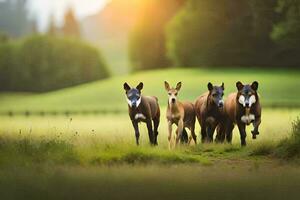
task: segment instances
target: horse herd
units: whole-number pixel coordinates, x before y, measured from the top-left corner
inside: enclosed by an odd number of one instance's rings
[[[195,124],[197,119],[201,128],[201,140],[203,144],[205,142],[212,143],[215,129],[217,133],[215,138],[215,142],[220,143],[226,142],[231,143],[232,139],[232,133],[235,123],[238,127],[242,146],[246,146],[246,125],[253,123],[252,138],[256,140],[256,135],[259,135],[259,126],[261,122],[261,106],[259,100],[259,96],[257,92],[259,82],[255,81],[251,84],[242,84],[239,80],[236,84],[237,91],[228,95],[225,101],[223,99],[225,87],[223,82],[220,87],[209,82],[207,86],[208,91],[197,98],[194,103],[186,101],[179,101],[177,97],[183,83],[178,82],[176,87],[171,87],[167,81],[164,82],[165,89],[168,95],[168,103],[166,115],[168,126],[168,134],[169,148],[175,147],[180,142],[189,144],[193,139],[196,144]],[[136,140],[136,144],[139,145],[139,135],[140,137],[138,122],[145,122],[147,126],[150,144],[157,145],[158,128],[160,121],[160,109],[157,97],[153,96],[145,96],[140,93],[144,86],[142,82],[135,87],[131,87],[126,83],[123,85],[126,92],[126,96],[130,118],[135,131]],[[172,141],[172,125],[177,124],[175,144]],[[189,138],[186,129],[190,129],[190,134]]]

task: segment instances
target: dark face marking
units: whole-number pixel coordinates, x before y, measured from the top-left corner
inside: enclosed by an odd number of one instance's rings
[[[220,108],[222,108],[224,105],[223,97],[224,95],[224,84],[221,85],[223,86],[213,86],[209,84],[208,83],[208,88],[210,92],[210,98],[214,104],[218,106]]]
[[[131,89],[126,92],[127,100],[128,103],[130,107],[134,108],[139,106],[141,98],[141,95],[139,90],[135,88],[133,88]]]
[[[134,108],[138,107],[141,102],[141,91],[143,88],[143,84],[141,81],[136,88],[132,88],[126,83],[124,83],[124,89],[126,92],[126,98],[127,102],[130,107]]]

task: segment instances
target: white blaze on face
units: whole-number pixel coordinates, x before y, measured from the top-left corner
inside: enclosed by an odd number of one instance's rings
[[[245,97],[242,95],[241,94],[238,100],[241,105],[243,105],[244,108],[245,106]]]
[[[140,105],[141,101],[141,96],[136,102],[136,107],[138,107]],[[132,103],[131,100],[130,100],[126,97],[127,102],[130,107],[132,107]]]
[[[172,103],[172,99],[175,99],[175,103],[177,99],[177,98],[175,94],[171,93],[173,94],[169,95],[169,102],[170,106]]]
[[[219,99],[219,104],[224,104],[224,100],[222,98],[220,101]]]
[[[130,107],[132,107],[132,102],[126,97],[127,102]]]
[[[247,101],[243,95],[240,95],[239,100],[238,100],[240,104],[242,104],[244,108],[246,105],[246,103],[249,103],[249,107],[250,107],[256,102],[256,98],[255,95],[251,95],[249,99]]]
[[[137,100],[136,104],[137,108],[140,104],[141,102],[141,97]]]
[[[255,95],[251,95],[249,99],[249,107],[253,106],[251,105],[254,104],[256,102],[256,98]]]

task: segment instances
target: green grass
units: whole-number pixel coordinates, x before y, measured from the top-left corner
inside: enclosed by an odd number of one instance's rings
[[[11,111],[16,112],[35,111],[42,112],[53,111],[60,112],[70,111],[70,112],[90,110],[126,111],[127,107],[124,95],[123,84],[126,80],[132,86],[137,85],[139,81],[143,81],[145,85],[143,92],[146,95],[154,95],[158,97],[161,105],[166,106],[167,98],[162,81],[167,80],[174,86],[179,80],[183,82],[182,90],[179,95],[179,99],[194,101],[199,95],[207,90],[207,83],[210,81],[215,84],[220,84],[225,81],[225,95],[235,91],[235,82],[239,80],[244,82],[249,83],[255,80],[259,81],[259,92],[261,96],[261,101],[264,106],[276,106],[299,107],[300,90],[298,89],[300,86],[299,79],[300,71],[292,70],[263,70],[257,69],[181,69],[159,70],[138,73],[124,77],[117,77],[76,87],[43,94],[4,94],[0,95],[0,112],[6,112]]]
[[[29,112],[53,112],[53,115],[40,116],[32,115],[26,117],[22,115],[8,116],[0,115],[0,187],[1,199],[196,199],[222,199],[226,200],[243,199],[299,199],[300,173],[298,162],[299,158],[299,134],[295,134],[295,127],[291,133],[291,124],[300,114],[299,105],[299,71],[267,71],[255,69],[247,70],[234,69],[228,70],[219,70],[171,69],[173,70],[152,71],[135,74],[125,77],[118,77],[59,91],[42,94],[1,94],[0,99],[0,111]],[[193,100],[206,89],[207,82],[220,83],[225,82],[226,94],[235,90],[235,80],[241,80],[247,83],[257,79],[260,83],[260,92],[263,105],[262,122],[257,140],[252,140],[250,131],[253,127],[248,127],[247,147],[241,148],[237,128],[234,129],[233,145],[201,144],[181,147],[168,151],[167,128],[165,116],[166,104],[166,96],[163,85],[164,79],[174,84],[178,81],[184,81],[180,95],[181,99]],[[122,86],[124,81],[136,84],[142,80],[145,84],[144,94],[158,95],[162,112],[158,141],[160,146],[154,148],[149,146],[146,126],[141,123],[141,145],[136,147],[133,129],[126,111],[127,107]],[[55,114],[54,112],[71,112],[93,110],[122,111],[118,114],[109,113],[100,115],[75,115],[71,113],[69,117]],[[270,108],[270,106],[285,106],[291,108]],[[197,122],[196,130],[198,136],[200,128]]]
[[[152,148],[148,143],[147,131],[145,125],[141,125],[141,146],[136,147],[133,130],[127,114],[87,115],[83,116],[77,115],[71,117],[59,116],[42,117],[34,116],[25,117],[21,116],[0,116],[0,190],[2,199],[133,199],[137,198],[150,199],[197,199],[201,198],[210,199],[226,199],[230,200],[239,199],[295,199],[299,198],[298,192],[300,179],[300,171],[298,165],[283,162],[270,155],[276,145],[285,138],[290,137],[291,123],[299,114],[300,109],[264,109],[260,134],[257,140],[247,139],[249,145],[245,148],[240,148],[238,130],[234,131],[233,145],[200,144],[180,147],[170,151],[167,146],[167,130],[164,111],[162,113],[158,147]],[[199,134],[199,124],[196,129]]]
[[[114,199],[118,200],[123,199],[156,199],[161,200],[172,199],[206,199],[210,200],[215,199],[233,200],[238,199],[264,200],[299,199],[300,173],[297,168],[289,166],[261,166],[258,164],[241,164],[232,162],[231,165],[211,166],[206,167],[198,166],[185,166],[181,165],[171,166],[137,166],[127,165],[120,167],[96,167],[92,168],[78,167],[61,168],[63,167],[41,169],[40,167],[29,170],[25,167],[0,171],[0,186],[1,198],[7,200],[14,199],[28,199],[32,200],[47,199]]]
[[[134,132],[128,116],[124,114],[115,115],[111,114],[93,116],[95,115],[66,117],[62,116],[42,117],[32,116],[28,117],[20,116],[13,117],[5,116],[0,117],[1,124],[0,129],[0,155],[4,157],[10,154],[9,158],[15,158],[17,163],[19,158],[20,162],[27,161],[25,158],[36,161],[49,161],[50,163],[61,164],[65,162],[72,164],[94,165],[109,164],[130,164],[134,163],[143,164],[155,163],[160,164],[192,163],[207,164],[213,163],[213,159],[230,159],[235,158],[252,159],[256,156],[264,156],[269,154],[275,143],[289,136],[292,121],[299,115],[299,109],[264,109],[262,116],[262,123],[260,129],[260,134],[257,140],[253,140],[248,136],[248,147],[244,149],[240,149],[240,142],[237,127],[234,131],[233,145],[193,145],[189,147],[183,146],[173,151],[168,151],[167,131],[167,127],[165,119],[165,111],[162,112],[161,123],[159,128],[158,147],[152,148],[148,143],[147,130],[145,124],[141,124],[140,128],[141,134],[141,146],[136,148]],[[197,122],[195,131],[199,134],[200,128]],[[250,131],[252,127],[248,127],[248,135],[250,135]]]

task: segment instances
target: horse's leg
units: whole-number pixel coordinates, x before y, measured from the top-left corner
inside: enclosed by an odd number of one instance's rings
[[[154,125],[154,145],[158,145],[157,139],[158,135],[158,129],[160,121],[159,117],[156,117],[156,119],[155,117],[153,121]]]
[[[261,123],[261,118],[260,117],[254,120],[256,121],[253,122],[253,126],[254,128],[251,132],[252,134],[252,138],[255,139],[256,139],[256,135],[259,135],[259,130],[258,130]]]
[[[136,144],[139,145],[139,139],[140,135],[137,121],[133,120],[132,119],[133,128],[134,126],[136,140]]]
[[[172,135],[172,122],[170,121],[168,121],[168,137],[169,145],[169,149],[171,149],[171,141],[172,137],[171,139]]]
[[[225,130],[225,135],[227,143],[230,143],[231,145],[232,140],[232,136],[233,132],[232,134],[234,127],[234,126],[233,122],[229,121],[226,123]]]
[[[201,142],[204,143],[205,143],[207,138],[207,134],[206,130],[207,128],[205,123],[202,123],[201,128]]]
[[[183,128],[184,122],[183,124],[183,119],[180,119],[178,122],[178,133],[176,137],[175,148],[176,146],[177,145],[179,141],[182,136],[183,129],[184,127]]]
[[[197,144],[197,137],[195,133],[195,123],[192,123],[191,128],[190,127],[191,134],[192,135],[189,137],[193,139],[195,144]],[[189,139],[189,145],[191,140],[192,139]]]
[[[207,130],[208,140],[211,144],[213,142],[213,138],[214,132],[216,128],[216,125],[218,124],[214,123],[209,123]]]
[[[150,144],[153,145],[153,141],[154,137],[153,136],[152,121],[151,119],[147,119],[146,123],[147,125],[148,132]]]
[[[241,144],[242,146],[246,146],[246,127],[245,123],[239,122],[237,123],[240,134]]]

